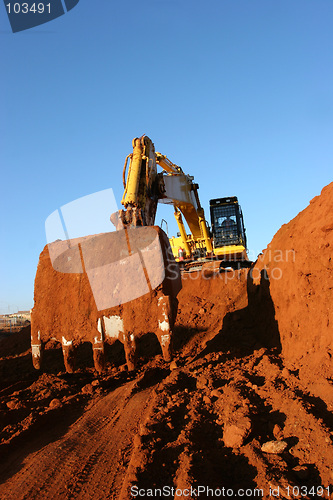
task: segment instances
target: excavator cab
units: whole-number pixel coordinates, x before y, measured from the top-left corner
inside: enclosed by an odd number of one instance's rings
[[[234,197],[219,198],[210,200],[210,205],[211,223],[214,251],[215,255],[221,260],[234,261],[247,260],[246,251],[246,235],[241,207],[238,203],[238,198]]]

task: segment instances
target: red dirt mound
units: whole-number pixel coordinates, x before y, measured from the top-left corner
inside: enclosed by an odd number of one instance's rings
[[[287,224],[283,225],[258,260],[252,272],[254,284],[260,284],[261,292],[266,297],[270,294],[275,310],[275,318],[277,322],[283,354],[287,367],[293,370],[300,370],[300,375],[315,394],[328,397],[333,401],[333,392],[332,388],[333,376],[333,261],[332,257],[333,241],[333,182],[322,190],[321,195],[314,198],[306,209],[301,212]],[[267,328],[264,333],[267,341],[272,333]]]
[[[187,344],[183,355],[187,355],[200,349],[204,349],[207,343],[217,335],[222,329],[226,315],[234,313],[235,311],[244,309],[247,305],[247,270],[236,271],[230,270],[226,270],[221,273],[195,272],[183,276],[182,282],[183,286],[178,296],[179,303],[176,324],[176,333],[179,332],[178,337],[183,337],[183,341],[188,343]],[[188,342],[191,332],[196,334],[192,340]]]
[[[0,343],[0,358],[11,356],[15,356],[30,350],[30,336],[31,330],[30,325],[22,328],[18,331],[1,340]]]

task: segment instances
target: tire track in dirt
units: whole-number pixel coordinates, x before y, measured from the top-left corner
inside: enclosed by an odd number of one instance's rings
[[[94,500],[109,498],[115,500],[122,485],[122,478],[125,472],[126,455],[129,451],[140,420],[148,403],[152,388],[138,389],[138,381],[128,383],[99,399],[93,401],[82,416],[69,428],[65,435],[36,452],[26,456],[23,460],[23,467],[0,486],[0,497],[10,500],[67,499],[65,500],[94,498]],[[19,454],[24,457],[25,450],[21,449]]]
[[[108,375],[95,386],[112,392],[96,394],[81,415],[77,414],[74,423],[66,429],[61,422],[50,430],[49,440],[41,446],[33,448],[29,442],[20,441],[22,448],[18,453],[16,445],[0,475],[8,477],[8,468],[13,467],[12,475],[0,487],[0,498],[11,500],[73,500],[80,499],[131,500],[130,487],[149,488],[173,487],[184,488],[206,485],[211,488],[250,489],[261,488],[264,499],[269,499],[269,488],[280,488],[280,498],[291,488],[319,486],[332,487],[332,417],[324,401],[306,394],[301,381],[284,367],[283,358],[273,349],[259,348],[241,356],[238,351],[218,350],[206,354],[203,350],[193,360],[185,359],[181,351],[170,373],[161,359],[152,360],[142,368],[134,380],[128,382],[127,374],[116,380]],[[267,440],[286,440],[288,446],[282,454],[266,454],[260,448]],[[250,430],[239,443],[226,441],[226,430],[234,425],[241,433],[250,421]],[[52,381],[62,390],[61,378],[53,376]],[[78,409],[62,407],[58,410],[75,413]],[[41,430],[46,435],[48,431],[45,422]],[[112,391],[113,384],[123,384]],[[58,427],[62,429],[62,435],[56,432]]]

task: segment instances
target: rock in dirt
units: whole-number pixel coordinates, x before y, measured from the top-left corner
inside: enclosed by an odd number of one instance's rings
[[[220,390],[216,389],[212,390],[210,395],[211,395],[212,398],[218,398],[222,397],[222,394]]]
[[[207,396],[205,395],[203,398],[204,403],[208,405],[211,404],[211,399]]]
[[[82,387],[81,392],[85,394],[92,394],[93,392],[93,388],[92,384],[86,384],[86,385]]]
[[[273,429],[273,434],[276,439],[276,440],[281,441],[283,438],[283,432],[281,428],[278,424],[276,424]]]
[[[233,448],[238,448],[242,446],[245,440],[249,435],[251,431],[251,423],[250,419],[243,419],[242,423],[236,424],[227,424],[224,428],[223,439],[225,446]]]
[[[262,445],[261,450],[266,453],[276,454],[280,454],[281,453],[285,450],[288,445],[287,442],[283,441],[268,441]]]
[[[55,398],[50,402],[49,407],[51,409],[58,408],[62,406],[62,404],[60,400],[56,398]]]
[[[204,376],[199,376],[196,383],[197,389],[203,389],[207,388],[207,387],[209,383],[208,379]]]
[[[178,366],[175,360],[173,360],[170,364],[170,369],[171,371],[177,369],[178,367]]]
[[[19,409],[23,407],[23,404],[21,402],[16,399],[12,399],[6,403],[7,407],[11,410],[15,410]]]

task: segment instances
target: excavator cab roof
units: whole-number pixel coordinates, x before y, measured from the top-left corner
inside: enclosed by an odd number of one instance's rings
[[[215,199],[210,200],[210,206],[227,205],[235,203],[238,204],[238,198],[235,196],[231,196],[233,197],[227,197]]]

